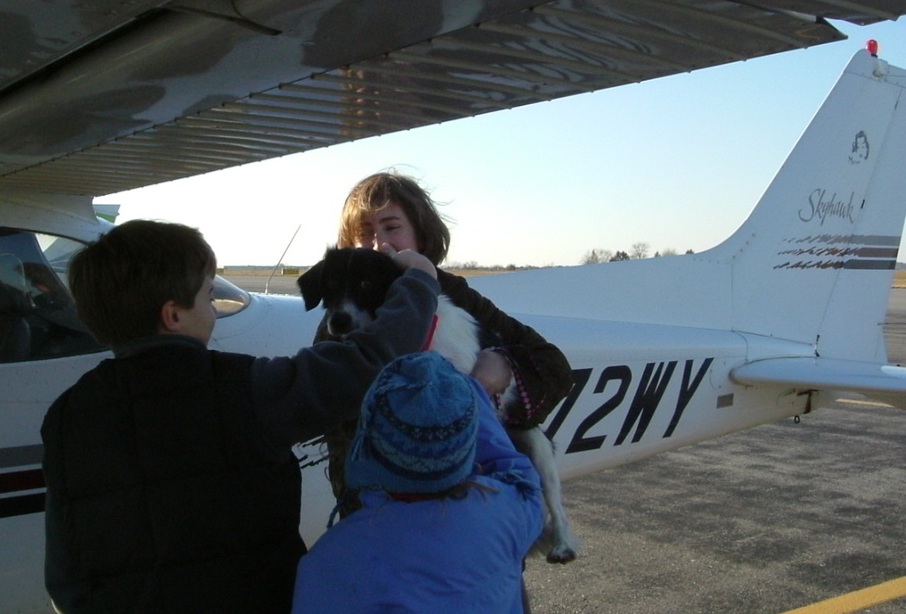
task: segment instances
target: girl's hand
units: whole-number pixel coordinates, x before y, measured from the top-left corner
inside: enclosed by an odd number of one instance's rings
[[[502,394],[509,385],[513,374],[510,366],[507,360],[497,352],[490,349],[485,349],[480,352],[471,374],[482,386],[489,395]]]
[[[390,256],[395,262],[399,266],[404,269],[413,268],[421,270],[428,273],[435,279],[437,279],[437,274],[435,266],[428,258],[413,250],[407,249],[397,252],[389,243],[385,243],[380,246],[380,251]]]

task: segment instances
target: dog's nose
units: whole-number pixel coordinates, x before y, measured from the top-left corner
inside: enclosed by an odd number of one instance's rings
[[[351,332],[352,326],[352,319],[351,315],[345,312],[337,312],[332,314],[328,322],[328,330],[331,335],[336,336],[342,336]]]

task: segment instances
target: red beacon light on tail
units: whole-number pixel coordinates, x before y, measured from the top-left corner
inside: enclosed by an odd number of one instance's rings
[[[880,45],[877,41],[873,39],[869,39],[866,43],[865,47],[870,54],[874,57],[878,57]]]
[[[873,72],[874,76],[880,78],[884,78],[887,74],[887,65],[885,61],[880,60],[878,56],[880,49],[880,44],[874,39],[870,39],[865,43],[865,48],[874,59],[874,64],[875,64]]]

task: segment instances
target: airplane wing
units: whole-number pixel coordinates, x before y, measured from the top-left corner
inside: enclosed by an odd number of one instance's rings
[[[906,408],[906,367],[876,363],[817,357],[789,357],[756,360],[734,368],[730,375],[734,382],[745,385],[779,385],[805,390],[831,390],[860,393],[893,405]]]
[[[320,147],[824,43],[845,39],[826,19],[839,19],[861,24],[896,18],[906,10],[899,0],[765,0],[757,3],[723,0],[408,0],[299,2],[295,0],[50,0],[43,2],[1,1],[0,22],[0,190],[99,196]]]

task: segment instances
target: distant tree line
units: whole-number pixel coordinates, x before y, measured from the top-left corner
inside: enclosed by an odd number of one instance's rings
[[[633,244],[629,251],[618,250],[614,252],[610,250],[598,248],[590,250],[584,254],[580,261],[581,265],[613,262],[634,259],[644,259],[649,257],[649,253],[650,247],[648,243],[642,242],[638,242]],[[662,251],[656,252],[653,257],[672,256],[679,254],[675,249],[667,248]],[[693,254],[693,250],[689,249],[684,253],[688,254]]]
[[[480,271],[497,272],[525,270],[538,268],[540,267],[529,265],[517,265],[513,264],[503,265],[481,265],[476,261],[468,261],[462,262],[452,261],[443,263],[443,268],[449,270],[457,270]]]
[[[591,249],[583,255],[580,261],[581,265],[605,263],[626,260],[649,258],[649,243],[639,242],[633,244],[629,251],[619,250],[615,251],[599,248]],[[462,262],[452,261],[443,263],[443,269],[453,270],[485,272],[508,272],[560,266],[551,264],[543,266],[507,264],[508,265],[480,265],[476,260]],[[218,268],[218,274],[260,274],[272,272],[275,268],[271,265],[232,265]],[[310,265],[300,266],[283,266],[281,270],[277,269],[277,274],[288,275],[297,275],[299,270],[307,269]],[[677,250],[670,248],[655,253],[652,257],[673,256],[678,254]],[[897,263],[897,269],[906,267],[905,263]],[[688,249],[685,254],[693,254],[694,250]]]

